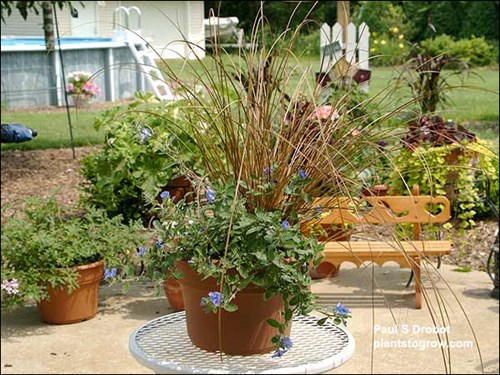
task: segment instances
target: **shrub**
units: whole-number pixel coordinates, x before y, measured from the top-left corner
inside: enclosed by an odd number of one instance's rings
[[[387,32],[380,33],[373,32],[370,41],[370,54],[371,58],[370,63],[374,66],[390,66],[399,65],[403,63],[410,49],[410,44],[405,39],[405,35],[401,33],[397,27],[393,27]]]
[[[118,106],[104,112],[95,120],[95,129],[106,131],[106,141],[104,147],[97,152],[86,155],[82,160],[82,174],[85,180],[81,202],[105,209],[110,216],[122,215],[125,220],[142,218],[147,221],[150,208],[146,196],[155,197],[170,180],[183,172],[177,167],[181,162],[193,167],[198,157],[197,150],[193,145],[187,132],[179,130],[179,134],[173,134],[171,129],[182,129],[183,117],[188,111],[180,112],[181,103],[159,104],[150,98],[143,98],[132,103],[124,110]],[[169,125],[167,132],[167,123],[172,123],[176,126]]]
[[[449,56],[460,60],[466,63],[470,66],[483,66],[492,64],[496,62],[496,52],[493,46],[488,43],[482,36],[478,38],[473,36],[471,38],[456,40],[450,36],[443,34],[431,39],[423,40],[420,44],[426,53],[433,56],[443,55],[445,54]]]

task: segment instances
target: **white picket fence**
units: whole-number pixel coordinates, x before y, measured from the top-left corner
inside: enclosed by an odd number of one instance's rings
[[[369,70],[369,42],[370,34],[368,25],[363,22],[357,28],[353,23],[349,23],[347,27],[347,41],[346,46],[342,45],[342,26],[337,22],[331,27],[325,22],[320,29],[320,52],[321,72],[325,73],[329,72],[345,52],[345,59],[354,70],[360,69]],[[366,92],[368,91],[368,81],[360,83],[360,89]]]

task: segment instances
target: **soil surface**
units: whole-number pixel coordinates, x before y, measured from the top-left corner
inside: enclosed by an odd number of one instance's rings
[[[76,159],[73,159],[72,149],[56,149],[25,151],[1,151],[1,203],[2,209],[7,208],[3,215],[10,215],[15,213],[18,209],[23,207],[23,199],[30,197],[47,197],[54,193],[58,201],[68,207],[75,207],[78,201],[80,192],[79,186],[84,181],[80,174],[80,159],[83,154],[98,151],[95,147],[75,148]],[[469,267],[476,270],[485,270],[487,260],[494,237],[495,231],[498,227],[498,222],[490,220],[488,221],[478,221],[476,227],[461,234],[453,234],[453,250],[451,255],[443,257],[443,263],[455,265],[459,267]]]

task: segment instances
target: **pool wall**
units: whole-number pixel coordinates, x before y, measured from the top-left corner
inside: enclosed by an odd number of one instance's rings
[[[65,105],[61,63],[58,50],[48,55],[43,44],[29,43],[30,37],[23,45],[22,38],[18,42],[2,38],[1,59],[1,105],[10,108],[23,108]],[[94,80],[101,89],[101,93],[94,101],[112,101],[132,97],[134,92],[151,89],[144,80],[129,48],[124,42],[114,42],[108,37],[101,40],[68,40],[61,44],[65,77],[75,71],[85,71],[95,75]]]

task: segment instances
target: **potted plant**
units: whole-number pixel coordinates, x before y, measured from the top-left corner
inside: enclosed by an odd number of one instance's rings
[[[167,104],[161,103],[155,98],[145,94],[136,94],[136,99],[124,107],[114,107],[103,112],[95,120],[94,127],[105,134],[105,144],[94,152],[86,154],[81,161],[84,180],[81,202],[103,209],[111,216],[120,214],[125,221],[139,219],[147,224],[151,218],[149,198],[155,197],[160,200],[159,192],[166,191],[176,200],[181,199],[191,188],[181,165],[196,170],[201,158],[183,124],[185,120],[180,108],[186,107],[182,101]],[[174,123],[176,128],[172,129]]]
[[[314,302],[316,298],[310,289],[309,265],[321,260],[322,245],[313,237],[308,238],[302,233],[299,222],[292,224],[286,218],[284,207],[266,211],[261,209],[249,210],[248,203],[259,194],[230,182],[224,185],[199,186],[198,191],[203,193],[190,202],[164,199],[159,206],[158,220],[153,223],[159,237],[154,246],[146,252],[145,264],[149,278],[162,280],[168,272],[180,282],[186,313],[188,334],[195,345],[203,349],[214,352],[220,349],[227,354],[247,355],[266,352],[276,348],[275,355],[280,355],[290,347],[291,320],[294,313],[307,314],[315,307]],[[307,183],[307,178],[299,176],[292,180],[288,188],[293,190]],[[341,319],[349,316],[347,310],[338,309],[326,313],[330,316]],[[220,312],[223,323],[220,329],[217,323],[219,318],[216,312]]]
[[[79,71],[77,72],[73,72],[68,75],[68,83],[66,87],[67,93],[72,97],[74,105],[77,107],[88,107],[90,104],[90,100],[101,94],[100,88],[91,78],[93,75],[87,72]]]
[[[300,29],[288,29],[270,46],[266,28],[257,27],[251,45],[260,47],[238,56],[238,61],[222,60],[223,52],[217,51],[194,64],[186,60],[185,74],[193,74],[191,82],[180,80],[167,63],[163,72],[186,92],[184,110],[190,111],[185,121],[186,132],[199,151],[204,174],[193,173],[189,177],[193,186],[193,202],[174,205],[164,200],[154,225],[159,232],[158,241],[147,253],[151,258],[145,260],[148,276],[162,282],[169,274],[178,279],[183,291],[189,335],[195,344],[206,349],[245,354],[268,350],[273,346],[279,356],[290,347],[288,332],[293,314],[305,314],[316,308],[314,295],[310,290],[309,269],[321,261],[321,244],[314,236],[308,237],[300,230],[301,222],[315,217],[314,197],[360,194],[358,174],[373,163],[374,159],[360,157],[368,148],[373,148],[372,156],[378,157],[377,134],[361,119],[356,118],[345,104],[345,93],[329,98],[330,104],[319,103],[320,91],[317,87],[303,93],[300,83],[306,81],[305,75],[290,74],[296,67],[291,51]],[[246,314],[244,326],[259,314],[247,312],[247,306],[258,304],[246,301],[244,287],[255,288],[262,292],[257,301],[270,303],[269,310],[262,312],[256,326],[271,328],[271,339],[263,339],[257,347],[246,347],[233,352],[234,341],[240,333],[230,329],[233,314]],[[338,321],[349,315],[341,308],[327,313]],[[209,330],[210,344],[199,337],[203,331]],[[199,91],[190,82],[203,86]],[[251,343],[251,332],[244,341]],[[172,128],[178,130],[177,123],[171,123]],[[198,323],[191,322],[193,317],[200,319]],[[201,286],[203,280],[209,282],[208,286]],[[193,300],[186,294],[195,293]]]
[[[15,216],[4,219],[1,226],[2,260],[2,309],[10,309],[34,302],[38,305],[41,318],[45,322],[57,324],[74,323],[92,318],[97,312],[99,284],[103,276],[109,280],[132,273],[133,263],[137,253],[136,247],[140,245],[142,227],[139,223],[123,224],[119,216],[111,219],[107,217],[104,211],[91,208],[84,212],[69,214],[52,197],[47,199],[38,198],[27,200],[25,208]]]

